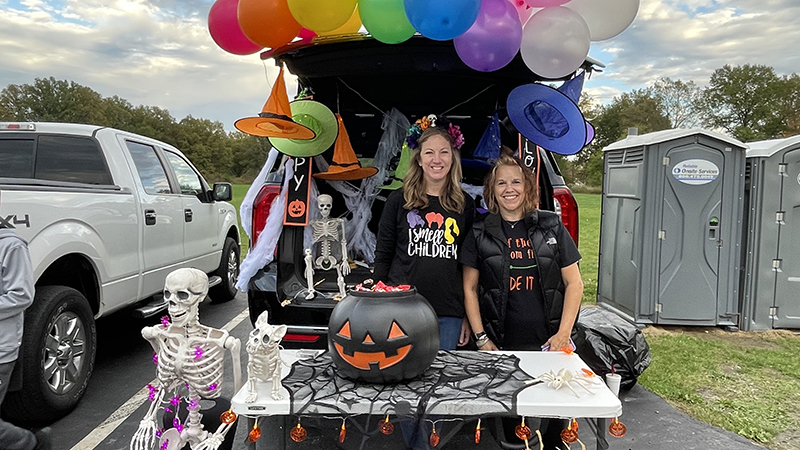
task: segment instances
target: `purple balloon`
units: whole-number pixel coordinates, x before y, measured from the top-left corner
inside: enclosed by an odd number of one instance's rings
[[[522,25],[516,9],[508,0],[482,0],[477,19],[471,27],[463,34],[454,39],[455,48],[461,60],[468,66],[478,71],[487,72],[498,70],[511,62],[519,50],[522,39]]]
[[[586,123],[585,121],[586,129],[586,136],[585,145],[588,145],[594,139],[595,135],[595,129],[593,125],[592,125],[587,121]]]
[[[211,37],[220,48],[230,53],[238,55],[248,55],[257,52],[263,48],[249,40],[244,34],[239,25],[237,12],[239,0],[217,0],[210,9],[208,19],[208,26]]]

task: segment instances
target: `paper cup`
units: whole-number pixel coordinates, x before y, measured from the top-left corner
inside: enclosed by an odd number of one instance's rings
[[[621,382],[621,376],[618,374],[613,374],[609,373],[605,375],[606,383],[608,387],[612,392],[615,396],[618,396]]]

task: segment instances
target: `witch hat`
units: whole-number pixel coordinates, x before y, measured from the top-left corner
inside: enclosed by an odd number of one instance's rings
[[[309,128],[296,122],[292,118],[292,113],[285,84],[283,72],[283,65],[281,65],[279,74],[270,95],[261,112],[257,117],[248,117],[237,120],[234,125],[239,130],[250,135],[264,137],[279,137],[297,139],[311,139],[315,137],[315,132]]]
[[[331,164],[326,172],[313,174],[314,177],[327,180],[345,180],[349,181],[366,178],[375,175],[379,170],[374,167],[362,167],[358,159],[352,146],[341,116],[336,114],[338,125],[338,134],[334,146],[334,152]]]
[[[411,159],[411,150],[407,143],[404,140],[399,160],[393,175],[390,179],[393,180],[388,184],[380,187],[380,189],[395,190],[403,186],[403,180],[410,167]]]

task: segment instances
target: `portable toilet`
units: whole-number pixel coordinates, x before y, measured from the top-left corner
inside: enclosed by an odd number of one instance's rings
[[[800,135],[788,138],[749,143],[746,158],[745,197],[747,232],[744,237],[745,257],[741,308],[742,314],[742,328],[746,330],[762,330],[776,328],[800,328]]]
[[[599,259],[597,302],[635,323],[716,326],[738,326],[738,299],[741,247],[745,152],[745,145],[734,138],[710,131],[694,129],[675,129],[628,137],[605,148]]]

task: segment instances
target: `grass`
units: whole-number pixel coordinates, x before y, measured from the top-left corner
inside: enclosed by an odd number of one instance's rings
[[[233,184],[233,198],[230,203],[236,208],[237,213],[239,212],[242,201],[247,192],[249,185]],[[239,217],[239,227],[241,246],[241,259],[243,259],[247,252],[249,247],[249,240],[242,226],[241,219]]]
[[[800,336],[793,332],[776,330],[767,332],[725,332],[718,328],[649,326],[643,330],[651,350],[652,363],[638,380],[644,387],[662,397],[680,410],[701,421],[715,425],[777,450],[800,450],[800,371]],[[585,285],[583,303],[596,303],[601,194],[574,194],[579,205],[580,221],[579,249],[582,255],[581,272]]]

